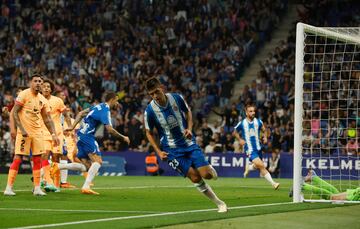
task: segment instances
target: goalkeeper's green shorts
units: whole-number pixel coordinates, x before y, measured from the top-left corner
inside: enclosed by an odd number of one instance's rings
[[[346,200],[351,201],[360,201],[360,187],[359,187],[355,189],[347,189],[346,194]]]

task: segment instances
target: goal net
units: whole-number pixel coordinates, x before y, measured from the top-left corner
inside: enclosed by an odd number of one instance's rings
[[[360,151],[359,147],[360,135],[360,28],[330,28],[310,26],[302,23],[297,23],[296,46],[295,98],[294,164],[293,195],[294,202],[309,201],[313,202],[324,201],[330,201],[340,198],[338,193],[347,192],[346,190],[360,188]],[[349,197],[350,193],[344,202],[354,202]],[[311,168],[313,176],[308,176],[304,179]],[[314,179],[315,174],[325,182]]]

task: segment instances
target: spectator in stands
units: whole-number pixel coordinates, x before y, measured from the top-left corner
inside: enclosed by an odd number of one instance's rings
[[[201,131],[202,133],[202,137],[203,143],[205,146],[209,144],[211,139],[212,139],[213,135],[213,133],[212,129],[208,126],[207,121],[204,121],[203,124]]]
[[[211,138],[209,143],[205,148],[204,153],[206,154],[210,153],[214,153],[214,151],[216,144],[214,139],[212,138]]]
[[[275,150],[276,150],[280,151],[281,147],[281,145],[283,142],[283,136],[281,135],[279,127],[275,127],[274,131],[269,135],[267,136],[271,136],[272,140],[271,143],[271,147]]]
[[[275,2],[255,0],[246,2],[230,1],[221,2],[217,1],[207,2],[190,1],[184,4],[180,1],[152,1],[151,3],[126,1],[122,4],[111,3],[107,4],[97,1],[88,2],[80,1],[59,1],[52,3],[45,1],[34,4],[30,1],[21,1],[13,7],[16,14],[15,20],[9,20],[10,6],[8,2],[2,3],[3,14],[0,20],[0,74],[1,78],[0,97],[8,89],[12,95],[14,86],[25,86],[30,72],[36,71],[47,72],[49,77],[57,82],[56,90],[63,90],[67,97],[65,104],[69,104],[74,114],[90,106],[89,101],[100,101],[105,88],[124,92],[125,97],[120,101],[124,106],[121,112],[124,117],[127,110],[129,110],[129,117],[144,109],[149,98],[143,95],[144,88],[140,83],[151,74],[162,75],[168,89],[182,92],[193,108],[194,115],[200,124],[208,114],[212,104],[218,104],[217,97],[212,98],[214,94],[219,95],[223,105],[229,96],[229,88],[235,80],[240,78],[244,68],[258,49],[270,35],[271,30],[279,20],[280,12],[285,12],[283,1]],[[124,119],[123,129],[129,129],[131,119]],[[163,69],[157,72],[159,65]],[[187,82],[188,88],[182,82]]]
[[[129,146],[130,149],[136,149],[141,143],[142,139],[144,139],[143,132],[141,128],[142,127],[140,122],[134,117],[133,117],[128,125],[128,135],[130,139],[130,143],[131,142]]]
[[[279,178],[280,170],[280,153],[278,149],[273,149],[272,151],[272,155],[269,159],[267,166],[267,170],[268,170],[272,177],[277,178]]]
[[[225,145],[224,143],[225,147],[225,152],[234,152],[234,136],[233,138],[232,134],[228,133],[226,135]]]
[[[350,155],[349,156],[353,155],[357,155],[359,151],[359,144],[357,139],[355,138],[350,138],[347,143],[345,149],[346,147],[346,155]]]
[[[142,143],[138,146],[137,151],[144,152],[148,152],[149,150],[149,146],[150,148],[149,142],[148,142],[144,139],[142,139],[141,142]]]

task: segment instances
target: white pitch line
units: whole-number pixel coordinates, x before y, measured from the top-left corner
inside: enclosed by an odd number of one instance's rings
[[[150,213],[161,213],[163,212],[153,211],[134,211],[116,210],[81,210],[73,209],[75,210],[69,209],[44,209],[38,208],[40,209],[28,208],[0,208],[0,211],[32,211],[51,212],[71,212],[90,213]]]
[[[192,185],[188,185],[184,186],[141,186],[123,187],[95,187],[91,189],[98,190],[114,190],[133,189],[142,189],[161,188],[194,188],[194,186]],[[240,188],[250,188],[265,189],[269,189],[269,185],[263,186],[259,185],[261,186],[235,186],[233,187]],[[32,188],[28,188],[30,189],[24,190],[25,189],[13,190],[16,192],[30,192]],[[78,190],[81,188],[68,188],[64,189],[61,189],[62,191],[67,190]]]
[[[49,224],[37,225],[21,227],[9,228],[12,229],[28,229],[39,228],[52,227],[63,226],[80,224],[93,223],[110,221],[123,220],[130,219],[145,218],[161,216],[177,215],[182,214],[194,213],[201,212],[206,212],[215,211],[218,209],[201,209],[199,210],[182,211],[174,212],[169,212],[152,214],[142,215],[131,216],[119,217],[107,218],[88,220],[77,221],[62,223]],[[256,205],[239,206],[227,208],[230,209],[241,209],[258,207],[262,207],[273,206],[282,205],[293,204],[293,202],[283,202],[281,203],[264,204]]]
[[[98,190],[114,190],[131,189],[142,189],[159,188],[191,188],[195,187],[193,185],[181,186],[158,186],[155,185],[151,186],[141,186],[123,187],[95,187],[91,189]],[[63,191],[64,190],[78,190],[81,188],[68,188],[64,189],[60,189]],[[23,192],[32,191],[29,189],[27,190],[13,190],[16,192]]]

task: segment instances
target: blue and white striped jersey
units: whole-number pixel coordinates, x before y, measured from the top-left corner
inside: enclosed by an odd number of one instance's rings
[[[87,115],[83,120],[77,133],[81,138],[81,136],[94,137],[94,135],[98,126],[102,124],[105,125],[111,125],[110,108],[108,104],[104,103],[100,103],[100,104],[90,107],[90,111]]]
[[[260,137],[260,131],[263,125],[263,123],[260,119],[254,118],[252,122],[249,122],[246,118],[241,121],[235,126],[236,131],[240,134],[245,141],[246,142],[244,147],[245,153],[249,154],[253,152],[258,152],[261,150]]]
[[[160,137],[160,143],[162,150],[171,152],[176,153],[178,149],[188,149],[189,147],[196,146],[194,135],[192,139],[188,139],[184,137],[184,131],[187,127],[187,122],[185,118],[185,113],[189,111],[189,107],[181,95],[174,93],[167,93],[166,96],[168,101],[166,106],[162,107],[156,103],[156,101],[152,100],[145,110],[144,118],[145,126],[147,130],[157,129]]]

